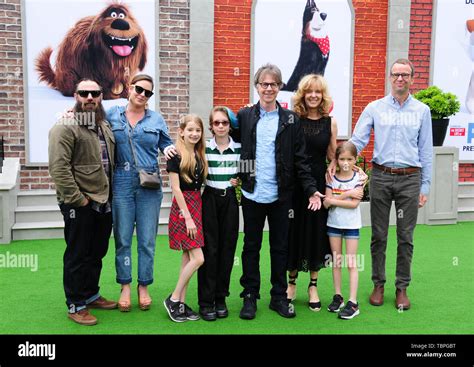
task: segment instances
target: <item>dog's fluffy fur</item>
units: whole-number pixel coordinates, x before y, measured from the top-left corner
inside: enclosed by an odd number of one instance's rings
[[[282,90],[289,91],[293,91],[297,90],[300,79],[304,76],[310,74],[317,74],[324,75],[326,67],[329,57],[329,53],[324,56],[319,45],[309,38],[315,38],[324,39],[327,35],[324,30],[324,24],[327,14],[321,13],[313,0],[308,0],[303,15],[303,22],[301,42],[300,53],[297,63],[292,74],[287,83],[283,86]],[[329,38],[326,43],[329,45]]]
[[[82,78],[88,78],[96,81],[103,87],[103,99],[128,98],[127,86],[131,77],[145,66],[147,59],[147,43],[142,29],[127,7],[123,4],[113,3],[96,16],[89,16],[81,19],[69,30],[59,47],[54,71],[50,63],[50,57],[53,51],[51,47],[42,50],[36,60],[36,69],[39,74],[39,80],[46,83],[66,96],[72,96],[76,85]]]

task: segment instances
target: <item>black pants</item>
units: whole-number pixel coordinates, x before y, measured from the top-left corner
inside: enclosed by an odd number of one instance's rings
[[[262,242],[263,230],[266,219],[268,216],[271,268],[271,281],[272,287],[270,292],[272,299],[286,299],[287,282],[286,277],[286,272],[288,257],[288,245],[289,211],[291,208],[291,198],[286,200],[279,200],[269,204],[261,204],[248,199],[242,196],[242,205],[244,221],[244,245],[242,255],[243,274],[240,280],[243,290],[241,297],[250,294],[260,298],[260,272],[259,268],[260,252]]]
[[[205,246],[202,248],[205,261],[198,271],[198,298],[200,307],[213,306],[216,301],[224,300],[229,294],[229,288],[230,280],[238,237],[239,217],[239,209],[237,200],[235,194],[235,190],[227,190],[226,196],[222,196],[206,186],[202,198],[203,227],[205,242]]]
[[[70,312],[74,312],[79,308],[83,308],[91,297],[96,296],[99,292],[99,282],[102,265],[102,260],[106,255],[108,248],[108,243],[112,228],[112,214],[108,213],[102,214],[92,209],[90,205],[83,207],[73,207],[69,205],[61,204],[60,207],[65,223],[65,227],[64,231],[66,244],[66,248],[63,260],[64,265],[63,272],[63,281],[66,298],[66,303]]]

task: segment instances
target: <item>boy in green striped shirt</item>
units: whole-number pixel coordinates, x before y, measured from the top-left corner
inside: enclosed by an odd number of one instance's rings
[[[206,157],[209,166],[206,184],[202,197],[202,214],[205,245],[202,249],[204,254],[205,261],[198,271],[198,287],[199,313],[204,320],[211,321],[229,316],[225,300],[229,293],[229,286],[238,236],[239,222],[239,209],[235,191],[238,181],[241,144],[234,141],[229,135],[231,118],[236,120],[235,114],[228,108],[223,106],[217,106],[212,109],[209,119],[209,127],[214,137],[206,143]]]

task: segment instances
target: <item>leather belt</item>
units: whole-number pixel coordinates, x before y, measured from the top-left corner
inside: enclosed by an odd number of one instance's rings
[[[216,195],[224,197],[229,193],[235,193],[235,188],[233,187],[229,187],[225,189],[220,189],[214,188],[210,186],[206,186],[205,189],[206,190]]]
[[[392,174],[395,175],[405,175],[415,173],[420,171],[420,167],[416,167],[396,168],[388,167],[372,162],[373,167],[378,169],[386,173]]]

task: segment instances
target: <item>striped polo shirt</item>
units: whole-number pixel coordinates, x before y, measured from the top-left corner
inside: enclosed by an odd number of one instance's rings
[[[238,177],[239,165],[240,158],[241,144],[233,141],[232,137],[229,137],[230,142],[228,148],[221,153],[218,148],[214,137],[206,143],[206,158],[208,162],[208,174],[206,182],[206,185],[218,189],[225,189],[231,186],[229,179]]]

